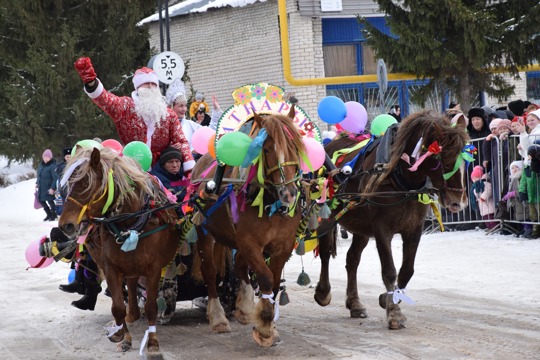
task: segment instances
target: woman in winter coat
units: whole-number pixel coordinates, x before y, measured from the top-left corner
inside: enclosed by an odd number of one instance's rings
[[[39,201],[47,215],[44,221],[53,221],[57,220],[57,216],[55,210],[54,200],[55,198],[54,194],[57,187],[57,181],[58,177],[56,171],[56,162],[53,158],[52,152],[50,149],[46,149],[42,155],[42,162],[38,165],[36,187],[38,194]]]
[[[482,108],[471,108],[468,113],[469,122],[467,126],[467,130],[470,138],[473,139],[477,139],[487,137],[491,132],[488,123],[486,114]]]

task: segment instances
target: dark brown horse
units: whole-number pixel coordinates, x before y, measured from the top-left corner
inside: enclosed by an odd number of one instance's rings
[[[137,278],[146,277],[147,301],[145,305],[145,313],[150,327],[145,336],[148,353],[156,357],[160,356],[156,331],[158,290],[162,269],[173,259],[179,244],[179,236],[174,224],[177,217],[175,211],[171,209],[155,213],[146,218],[146,215],[133,217],[129,215],[140,211],[144,212],[145,206],[151,202],[156,208],[167,203],[165,195],[147,173],[143,172],[135,161],[127,157],[121,157],[111,149],[77,149],[76,154],[67,165],[68,187],[68,197],[58,224],[67,236],[87,236],[85,245],[92,257],[103,271],[111,294],[112,302],[112,312],[115,322],[108,330],[108,339],[113,342],[122,342],[121,347],[124,352],[131,348],[131,339],[126,322],[132,322],[140,318],[140,311],[137,305]],[[140,234],[134,249],[123,251],[122,246],[135,239],[134,235],[128,239],[122,232],[130,229]],[[128,282],[129,313],[127,318],[122,290],[124,278]],[[106,222],[116,217],[118,221]],[[144,339],[140,348],[142,353]]]
[[[274,322],[278,309],[275,299],[279,289],[282,270],[295,245],[295,233],[301,219],[301,213],[299,201],[299,175],[300,153],[305,153],[305,148],[299,132],[291,121],[294,110],[294,105],[288,117],[283,115],[270,115],[262,117],[255,114],[252,135],[255,136],[265,129],[268,136],[264,141],[259,159],[245,172],[244,176],[236,176],[238,168],[226,167],[224,171],[226,188],[229,178],[239,178],[238,182],[230,182],[239,186],[238,197],[234,191],[231,196],[237,198],[237,215],[229,199],[213,211],[204,224],[197,226],[197,248],[202,261],[202,274],[207,285],[209,298],[207,309],[207,315],[212,329],[217,332],[230,332],[229,323],[219,301],[215,285],[217,269],[212,255],[215,242],[237,250],[235,257],[235,270],[240,282],[240,288],[237,296],[235,317],[243,324],[254,322],[253,337],[260,346],[271,346],[278,338]],[[198,161],[193,171],[192,180],[203,178],[199,189],[204,188],[207,181],[213,178],[214,170],[205,173],[214,160],[207,154]],[[249,269],[254,272],[262,295],[255,309],[254,294],[248,273]],[[245,177],[249,174],[257,173],[253,178]],[[265,256],[270,257],[269,265],[265,261]],[[263,199],[259,206],[256,199]],[[273,207],[279,201],[280,205]],[[208,204],[207,211],[212,205]]]
[[[398,302],[412,300],[404,295],[404,291],[414,272],[415,258],[429,206],[419,201],[419,193],[437,193],[440,205],[454,212],[461,210],[467,205],[467,195],[465,189],[465,163],[462,152],[468,140],[464,123],[460,122],[454,127],[443,117],[428,111],[412,114],[400,124],[391,149],[390,161],[381,173],[374,170],[376,151],[372,151],[357,161],[353,173],[336,192],[336,198],[341,199],[338,206],[332,210],[333,217],[321,223],[318,232],[321,236],[319,248],[322,265],[319,282],[316,289],[315,300],[323,307],[331,302],[331,288],[329,280],[329,258],[336,255],[336,240],[335,217],[341,226],[353,234],[352,243],[347,253],[346,262],[347,277],[346,306],[350,311],[351,317],[367,317],[366,309],[359,299],[357,284],[357,269],[364,249],[368,243],[370,237],[374,237],[381,263],[383,281],[387,291],[379,297],[379,304],[386,309],[389,329],[398,329],[404,327],[406,318],[401,312]],[[401,267],[397,275],[392,253],[391,242],[395,234],[400,234],[403,242],[403,255]],[[343,138],[328,143],[326,151],[330,156],[338,150],[356,145],[355,139]],[[360,149],[346,155],[341,165],[356,157]],[[415,163],[416,158],[417,171],[410,170]],[[427,153],[429,149],[433,154]]]

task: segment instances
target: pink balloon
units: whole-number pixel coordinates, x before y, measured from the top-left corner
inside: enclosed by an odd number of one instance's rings
[[[104,140],[101,144],[103,147],[107,147],[112,149],[116,151],[118,154],[122,153],[123,149],[123,147],[121,143],[114,139],[106,139],[108,140]]]
[[[318,141],[313,138],[304,138],[303,140],[306,148],[307,156],[311,164],[312,170],[301,160],[300,167],[303,172],[307,172],[316,171],[321,168],[324,163],[325,159],[325,151],[323,145]]]
[[[194,132],[191,139],[191,143],[194,150],[198,153],[202,155],[206,154],[208,151],[208,144],[211,137],[215,135],[215,131],[209,127],[203,126]]]
[[[47,267],[54,262],[54,259],[40,256],[39,252],[39,248],[41,244],[45,241],[46,237],[42,237],[42,238],[32,242],[28,245],[25,252],[25,256],[26,260],[30,266],[30,267],[35,268],[43,268]]]
[[[347,115],[344,120],[339,123],[339,125],[349,132],[358,134],[363,133],[368,120],[367,112],[363,105],[357,102],[352,101],[344,103],[347,110]]]

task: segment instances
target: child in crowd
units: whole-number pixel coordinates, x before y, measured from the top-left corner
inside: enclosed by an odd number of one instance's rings
[[[487,229],[493,229],[497,224],[497,222],[489,221],[494,219],[495,209],[491,183],[489,179],[489,174],[485,173],[481,166],[475,166],[471,174],[471,178],[473,182],[473,192],[477,202],[479,210],[483,220],[486,221],[486,225]]]
[[[508,188],[509,190],[502,199],[507,202],[507,207],[508,211],[511,215],[511,218],[520,221],[529,221],[529,215],[528,202],[519,200],[519,186],[522,175],[523,167],[523,161],[513,161],[510,166],[509,184]],[[529,238],[532,233],[532,224],[523,224],[523,230],[521,233],[521,237]]]
[[[204,94],[197,92],[195,96],[195,101],[192,102],[190,106],[189,111],[190,118],[194,118],[197,112],[197,111],[201,110],[205,113],[209,111],[210,109],[204,98]]]
[[[539,206],[540,198],[538,188],[538,174],[540,171],[540,145],[534,144],[528,148],[528,162],[525,163],[519,187],[519,199],[522,201],[528,201],[529,207],[529,217],[532,222],[539,222]],[[540,238],[540,225],[533,225],[533,230],[530,238]]]

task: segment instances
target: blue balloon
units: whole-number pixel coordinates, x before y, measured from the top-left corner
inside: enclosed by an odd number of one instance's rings
[[[325,122],[329,124],[335,124],[339,123],[345,119],[347,115],[347,109],[344,102],[340,98],[333,96],[327,96],[320,101],[318,105],[318,114],[321,119]]]
[[[75,269],[71,269],[70,273],[68,275],[68,283],[71,284],[75,279]]]

